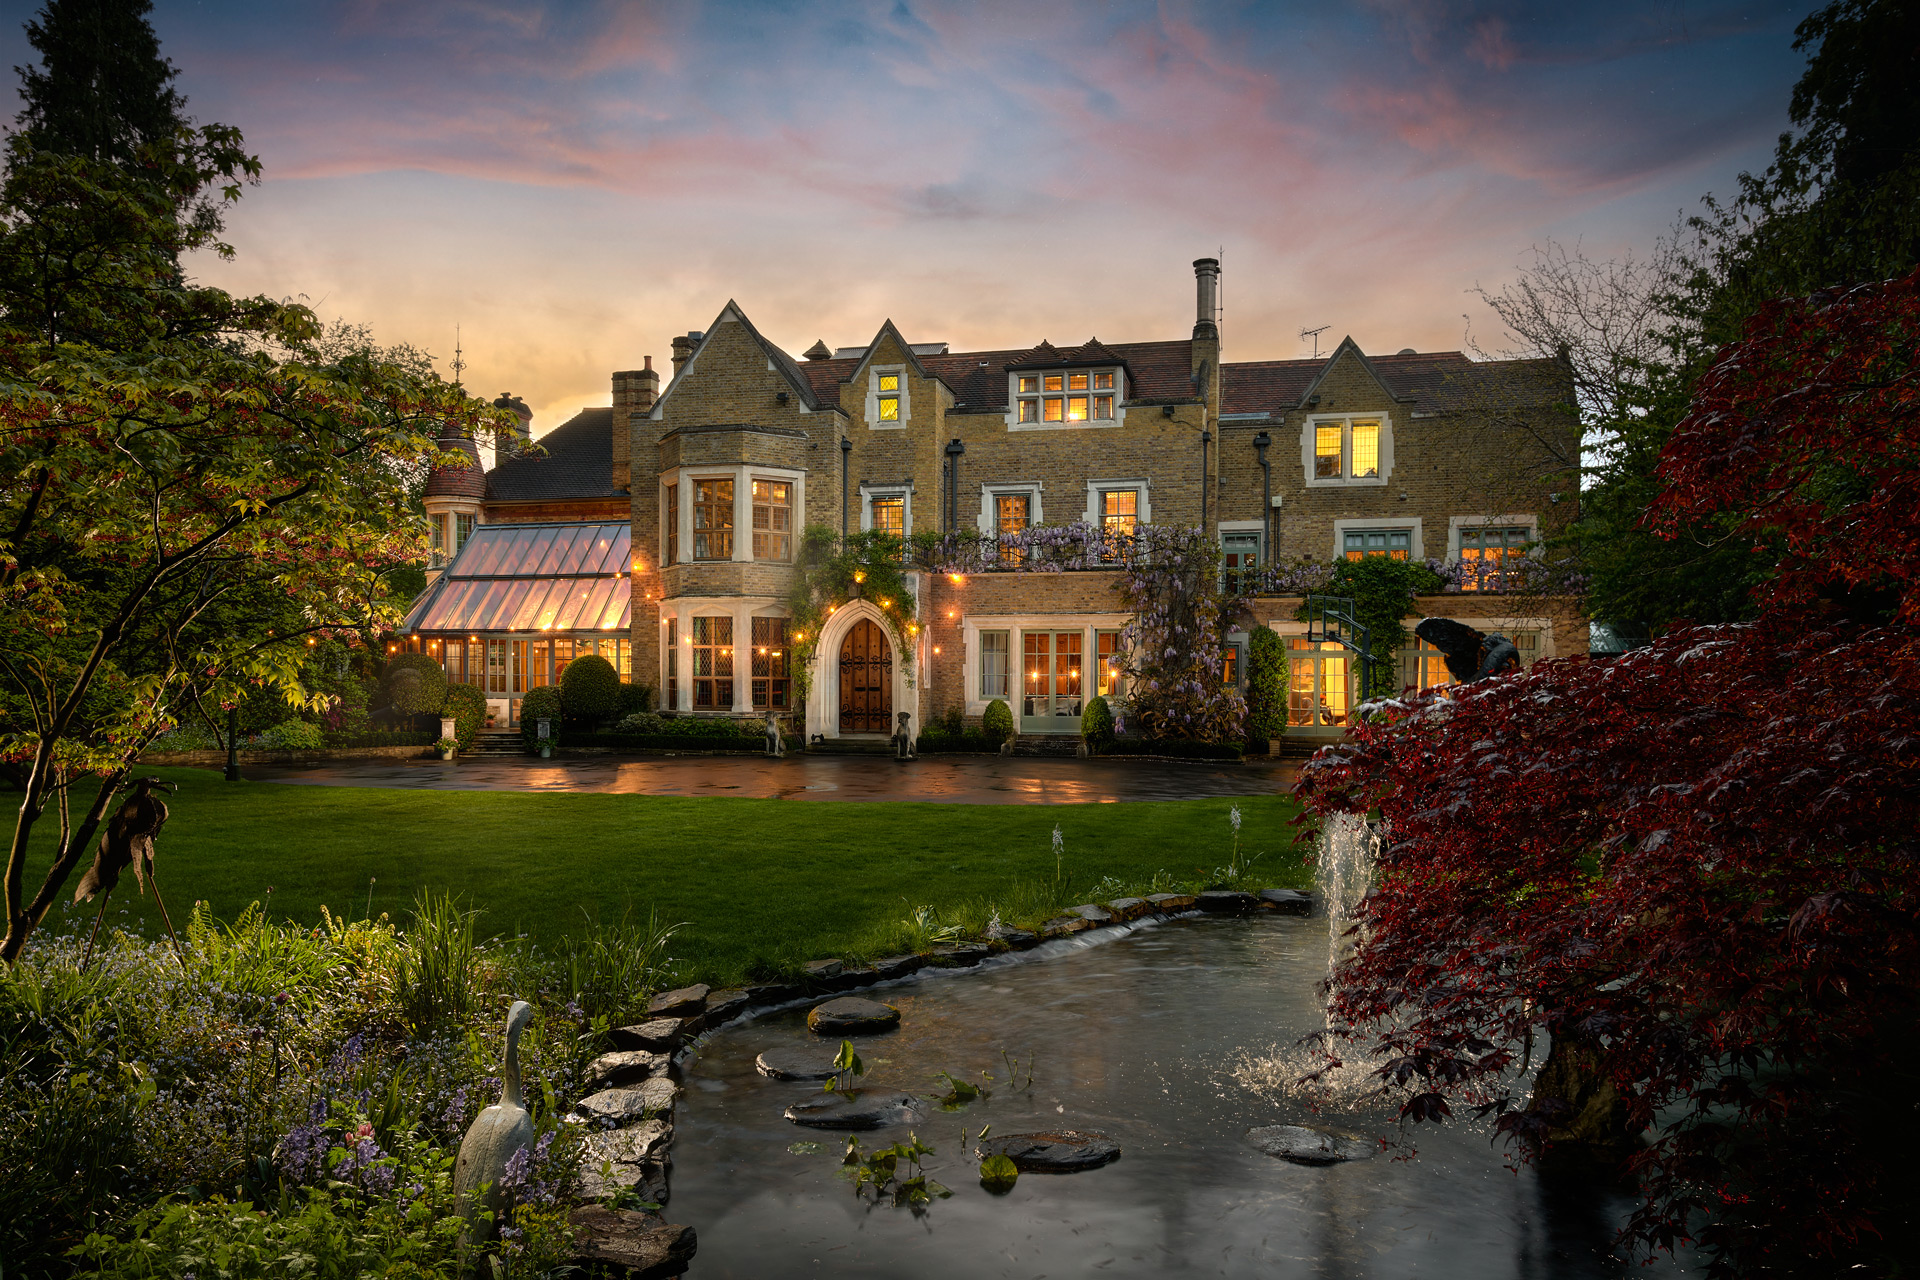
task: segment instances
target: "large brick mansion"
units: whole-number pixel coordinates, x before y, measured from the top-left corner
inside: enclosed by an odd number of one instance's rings
[[[472,440],[444,439],[474,461],[435,472],[426,499],[443,568],[407,618],[409,642],[444,657],[451,678],[478,684],[508,717],[525,689],[552,681],[575,655],[597,651],[658,692],[661,708],[699,715],[792,714],[810,736],[884,733],[898,710],[922,722],[958,704],[973,718],[995,697],[1009,701],[1022,734],[1077,733],[1083,698],[1124,691],[1113,658],[1123,623],[1110,571],[916,576],[918,630],[906,651],[870,602],[855,599],[832,614],[818,639],[810,699],[795,707],[786,606],[801,530],[978,531],[995,536],[1070,521],[1111,529],[1149,523],[1203,526],[1219,538],[1233,571],[1301,560],[1379,555],[1496,564],[1524,554],[1575,514],[1579,439],[1568,371],[1556,361],[1474,362],[1457,352],[1366,355],[1348,338],[1325,359],[1225,362],[1216,314],[1218,261],[1196,261],[1196,317],[1189,338],[959,352],[908,338],[887,321],[866,345],[834,350],[819,342],[797,359],[766,340],[732,302],[706,328],[672,339],[672,377],[663,390],[652,367],[612,374],[612,406],[584,411],[525,451],[507,446],[483,473]],[[1291,734],[1338,733],[1353,696],[1346,654],[1306,644],[1293,597],[1260,597],[1255,613],[1293,642]],[[1576,611],[1496,591],[1498,574],[1421,607],[1513,634],[1529,657],[1585,651],[1588,626]],[[1402,654],[1408,683],[1445,679],[1435,654]],[[1222,679],[1244,678],[1232,652],[1222,656]]]

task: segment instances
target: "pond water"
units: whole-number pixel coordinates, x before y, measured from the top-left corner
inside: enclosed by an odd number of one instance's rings
[[[783,1276],[963,1278],[1101,1276],[1554,1277],[1684,1274],[1673,1262],[1642,1269],[1612,1257],[1609,1244],[1634,1202],[1622,1187],[1567,1171],[1512,1170],[1484,1127],[1422,1126],[1413,1160],[1386,1155],[1329,1167],[1298,1166],[1261,1153],[1243,1138],[1249,1128],[1299,1123],[1364,1135],[1396,1135],[1390,1109],[1338,1106],[1315,1112],[1274,1085],[1295,1042],[1323,1021],[1317,988],[1328,961],[1326,920],[1264,917],[1244,920],[1181,920],[1061,942],[966,973],[925,975],[874,993],[903,1011],[902,1029],[856,1042],[868,1069],[862,1085],[934,1094],[937,1071],[989,1083],[991,1095],[951,1114],[932,1104],[914,1129],[935,1151],[925,1166],[953,1195],[917,1211],[859,1198],[839,1172],[845,1134],[803,1128],[782,1118],[787,1105],[820,1092],[821,1084],[767,1080],[753,1068],[760,1051],[780,1045],[838,1046],[808,1033],[802,1007],[715,1032],[689,1062],[675,1138],[669,1216],[700,1234],[691,1280]],[[989,1123],[994,1135],[1062,1128],[1102,1131],[1120,1143],[1122,1158],[1103,1168],[1068,1175],[1023,1174],[1009,1194],[988,1194],[963,1135]],[[860,1134],[868,1150],[906,1138],[904,1126]],[[1003,1051],[1020,1060],[1013,1087]]]

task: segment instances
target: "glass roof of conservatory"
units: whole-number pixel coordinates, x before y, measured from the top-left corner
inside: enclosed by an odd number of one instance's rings
[[[454,559],[413,606],[401,628],[402,632],[521,633],[548,631],[626,631],[630,624],[630,526],[622,521],[555,524],[493,524],[476,526]]]

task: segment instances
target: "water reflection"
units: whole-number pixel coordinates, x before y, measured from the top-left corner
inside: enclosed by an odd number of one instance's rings
[[[676,1142],[670,1219],[697,1227],[701,1243],[692,1280],[779,1275],[930,1277],[1144,1275],[1533,1278],[1679,1274],[1671,1265],[1640,1271],[1606,1255],[1606,1245],[1632,1205],[1620,1189],[1579,1171],[1510,1171],[1483,1129],[1422,1130],[1417,1160],[1376,1159],[1328,1168],[1297,1167],[1262,1155],[1242,1140],[1246,1128],[1287,1123],[1329,1124],[1362,1133],[1393,1133],[1390,1113],[1360,1108],[1314,1116],[1299,1102],[1236,1083],[1231,1063],[1248,1054],[1271,1053],[1321,1024],[1315,984],[1325,972],[1327,938],[1324,920],[1179,921],[1044,961],[1010,963],[995,973],[933,977],[889,989],[905,1015],[901,1032],[861,1043],[872,1084],[931,1093],[934,1072],[997,1076],[993,1096],[955,1114],[933,1111],[917,1130],[937,1150],[927,1167],[955,1192],[922,1215],[861,1203],[837,1174],[838,1137],[802,1131],[781,1119],[783,1107],[819,1086],[768,1081],[753,1072],[753,1056],[772,1045],[809,1039],[798,1009],[713,1035],[692,1064]],[[1122,1160],[1101,1170],[1063,1177],[1024,1175],[1009,1196],[992,1198],[979,1186],[961,1136],[990,1122],[998,1134],[1051,1126],[1103,1130],[1123,1145]],[[1002,1051],[1037,1061],[1031,1089],[1008,1088]],[[866,1136],[869,1148],[905,1137],[905,1129]],[[793,1155],[789,1144],[819,1139],[820,1154]]]

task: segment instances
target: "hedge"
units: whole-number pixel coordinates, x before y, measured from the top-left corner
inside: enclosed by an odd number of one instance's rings
[[[402,653],[387,661],[382,677],[382,688],[396,713],[407,716],[438,713],[445,699],[447,684],[444,669],[436,659],[421,653]]]
[[[609,661],[594,654],[572,659],[563,672],[560,681],[562,698],[567,718],[580,723],[596,726],[618,716],[621,684],[617,671]]]
[[[457,684],[448,689],[442,714],[454,718],[456,725],[455,735],[461,751],[470,750],[488,715],[486,695],[474,685]]]

